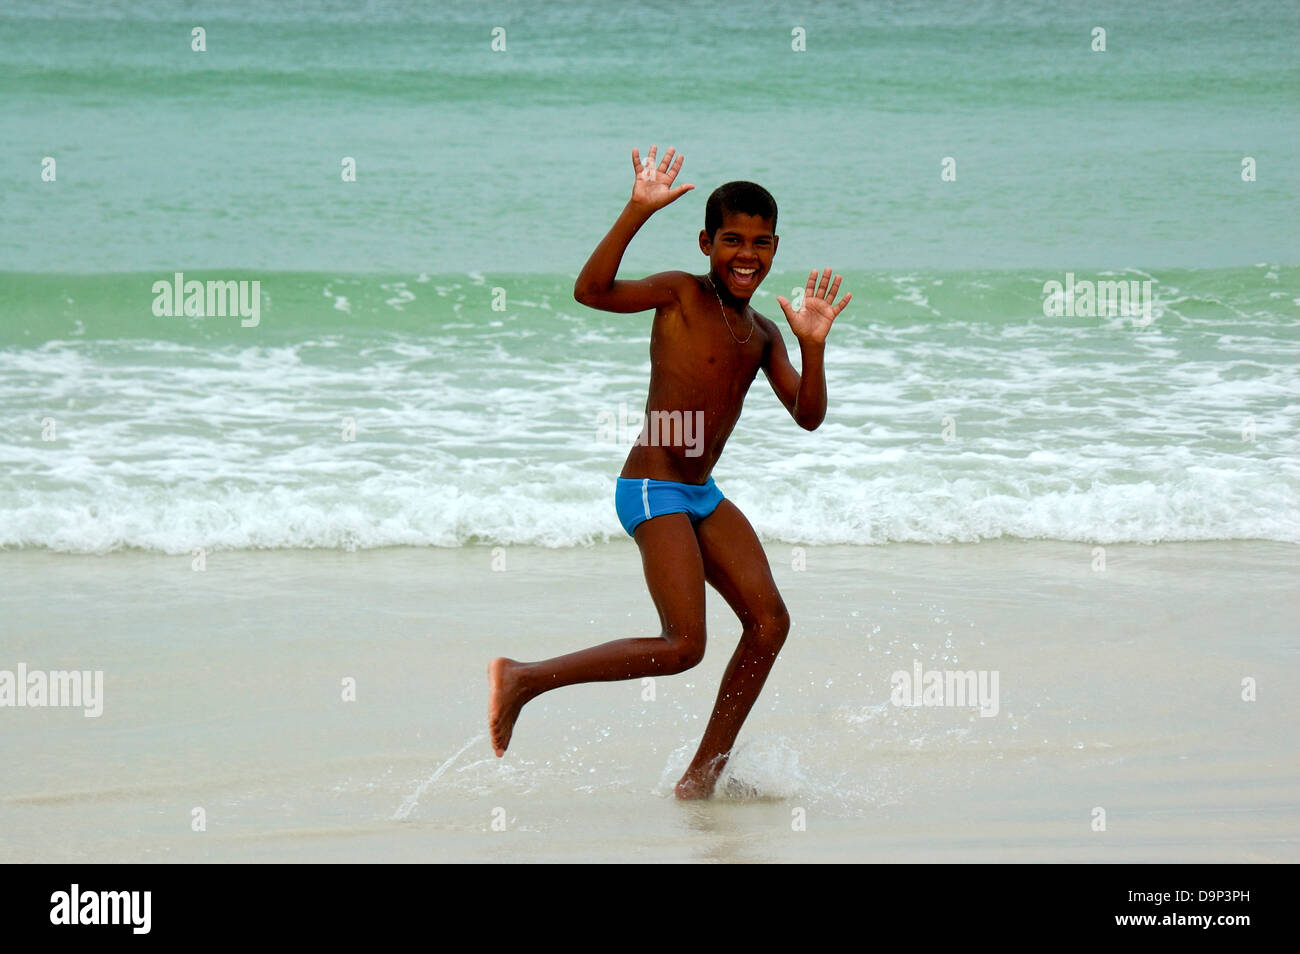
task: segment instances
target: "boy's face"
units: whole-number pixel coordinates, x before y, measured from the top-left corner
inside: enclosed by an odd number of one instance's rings
[[[770,219],[743,213],[725,212],[722,223],[711,240],[706,231],[701,230],[699,239],[701,251],[709,257],[715,280],[721,280],[734,297],[746,300],[750,298],[770,269],[779,239],[774,233]]]

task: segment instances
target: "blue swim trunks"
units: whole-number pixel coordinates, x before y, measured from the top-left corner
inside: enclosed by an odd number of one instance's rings
[[[711,476],[704,485],[699,485],[670,481],[641,478],[618,478],[615,499],[616,512],[628,535],[633,535],[637,526],[650,518],[673,513],[687,513],[693,521],[708,517],[723,500],[724,497]]]

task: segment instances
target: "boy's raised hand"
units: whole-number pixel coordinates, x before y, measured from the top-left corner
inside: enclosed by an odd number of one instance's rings
[[[662,160],[656,165],[657,146],[652,145],[647,158],[643,163],[638,149],[633,148],[632,155],[636,176],[631,201],[651,212],[660,209],[694,188],[690,183],[673,189],[672,184],[681,169],[684,158],[680,153],[673,163],[674,148],[670,147]]]
[[[825,342],[833,322],[851,300],[851,293],[845,295],[838,305],[833,304],[841,282],[841,276],[837,275],[831,283],[832,270],[826,267],[819,283],[817,269],[812,270],[806,285],[803,306],[798,312],[794,312],[790,302],[782,296],[777,296],[777,301],[782,309],[793,332],[801,342],[805,340],[820,344]]]

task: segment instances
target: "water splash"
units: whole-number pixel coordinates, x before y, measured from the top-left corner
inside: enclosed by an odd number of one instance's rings
[[[474,745],[486,738],[487,733],[480,733],[469,740],[453,755],[438,767],[429,778],[424,781],[408,796],[394,813],[391,820],[400,821],[406,820],[417,806],[420,798],[433,783],[437,781],[460,756]]]

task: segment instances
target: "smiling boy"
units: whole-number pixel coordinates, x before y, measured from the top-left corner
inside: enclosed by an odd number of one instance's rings
[[[521,707],[545,691],[573,684],[676,674],[698,665],[705,651],[705,583],[716,588],[740,619],[743,634],[724,675],[715,706],[697,752],[675,789],[678,798],[708,798],[788,633],[790,620],[761,545],[746,516],[716,488],[711,473],[740,415],[746,393],[760,368],[798,425],[810,431],[822,424],[827,404],[823,359],[826,334],[852,295],[834,304],[841,278],[811,272],[799,311],[780,295],[776,298],[800,346],[802,374],[792,366],[778,326],[748,305],[769,270],[778,245],[776,203],[765,189],[751,182],[729,182],[710,195],[698,244],[711,265],[707,276],[669,270],[638,281],[617,281],[618,266],[631,239],[652,214],[695,187],[672,187],[684,160],[670,148],[658,165],[653,145],[644,165],[636,148],[632,155],[636,176],[631,198],[574,283],[575,300],[590,307],[621,314],[655,309],[650,344],[651,372],[646,415],[703,415],[703,452],[691,454],[681,441],[640,442],[630,451],[617,483],[615,504],[621,523],[639,546],[647,585],[662,624],[659,636],[623,639],[532,664],[499,657],[489,664],[489,724],[495,753],[503,756]]]

